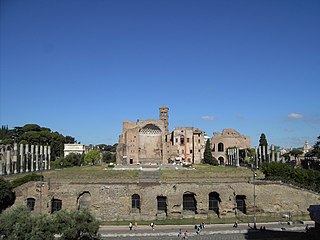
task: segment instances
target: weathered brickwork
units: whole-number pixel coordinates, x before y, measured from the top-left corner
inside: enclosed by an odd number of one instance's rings
[[[62,181],[60,182],[45,182],[39,191],[39,182],[30,182],[21,186],[16,189],[16,201],[15,205],[26,205],[28,198],[35,198],[35,211],[40,211],[50,213],[52,209],[52,200],[57,199],[62,201],[61,209],[77,209],[82,206],[86,205],[98,219],[109,221],[114,220],[153,220],[167,218],[198,218],[217,217],[217,213],[209,209],[209,193],[214,192],[219,194],[220,201],[218,205],[220,217],[225,217],[244,214],[237,209],[237,204],[236,200],[237,196],[245,196],[246,215],[253,215],[253,184],[246,182],[190,182],[172,183],[168,182],[158,183],[132,183],[128,182],[120,183],[82,182]],[[309,205],[320,203],[320,195],[283,185],[271,183],[262,183],[258,181],[256,188],[256,207],[258,214],[277,214],[280,212],[290,212],[293,214],[309,213],[307,211]],[[195,212],[184,208],[184,195],[194,196],[195,202]],[[166,211],[158,211],[157,196],[166,197]],[[135,193],[140,196],[140,205],[138,209],[133,208],[132,197]],[[86,193],[86,199],[82,202],[83,193]]]

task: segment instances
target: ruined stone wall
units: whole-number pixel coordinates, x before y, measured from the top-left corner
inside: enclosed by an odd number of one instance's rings
[[[227,162],[227,158],[226,149],[235,147],[239,149],[245,149],[250,148],[250,137],[241,135],[240,133],[233,129],[224,129],[221,134],[219,132],[215,132],[213,137],[210,139],[212,148],[213,149],[212,154],[216,159],[223,158],[224,160],[224,164],[228,163]],[[224,147],[223,151],[219,151],[218,146],[219,143],[222,143]]]
[[[89,208],[94,214],[99,219],[107,221],[116,220],[154,220],[159,219],[160,215],[157,209],[157,196],[167,196],[167,218],[186,218],[190,217],[201,218],[205,218],[209,216],[217,217],[216,214],[208,209],[210,192],[217,192],[221,200],[219,207],[220,217],[228,217],[243,213],[236,211],[236,195],[244,195],[247,209],[247,214],[253,214],[253,184],[246,182],[188,182],[176,183],[164,182],[160,184],[154,183],[113,183],[58,181],[56,182],[45,182],[43,186],[41,194],[42,202],[42,212],[51,212],[51,199],[58,199],[62,200],[62,209],[77,209],[79,204],[79,197],[83,192],[88,192],[91,197]],[[258,214],[276,214],[280,212],[290,212],[294,214],[308,213],[307,208],[311,205],[320,203],[320,195],[311,192],[273,183],[258,182],[256,186],[256,208]],[[32,182],[16,188],[16,201],[15,205],[24,204],[25,206],[27,197],[34,197],[36,200],[35,211],[39,211],[40,192],[38,191],[37,182]],[[195,194],[197,214],[183,210],[183,197],[184,193],[191,193]],[[140,202],[141,206],[140,211],[133,211],[132,206],[131,198],[134,193],[140,195]]]

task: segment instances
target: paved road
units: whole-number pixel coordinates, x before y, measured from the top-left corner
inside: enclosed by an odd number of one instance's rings
[[[146,240],[156,240],[183,239],[178,237],[179,230],[181,227],[182,232],[188,231],[189,235],[188,239],[201,240],[212,240],[210,239],[219,240],[225,239],[236,240],[241,240],[252,239],[261,240],[265,239],[294,240],[302,239],[307,240],[309,236],[305,232],[305,225],[301,224],[297,225],[290,225],[275,223],[265,223],[266,231],[252,230],[245,224],[239,224],[238,228],[234,229],[231,224],[209,225],[206,226],[198,236],[195,232],[194,226],[189,225],[185,226],[157,226],[153,232],[149,226],[140,226],[137,231],[129,231],[126,226],[105,226],[101,227],[99,232],[104,239],[127,240],[137,240],[141,239]],[[259,224],[257,228],[261,228]]]

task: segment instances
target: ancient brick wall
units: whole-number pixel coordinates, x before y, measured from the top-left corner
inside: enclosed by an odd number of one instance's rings
[[[108,221],[115,220],[151,220],[167,218],[186,218],[190,217],[201,218],[205,218],[209,216],[217,217],[216,213],[209,210],[209,196],[210,192],[217,192],[221,200],[219,203],[219,213],[220,217],[228,217],[243,213],[236,211],[236,196],[245,196],[246,214],[253,215],[253,185],[248,182],[234,182],[230,181],[222,182],[189,182],[173,183],[167,182],[161,183],[134,183],[126,182],[122,183],[57,181],[55,182],[45,182],[41,190],[42,207],[41,212],[51,212],[51,199],[62,199],[62,209],[77,209],[79,205],[79,199],[82,193],[87,192],[90,196],[90,201],[87,205],[97,218]],[[256,208],[258,214],[277,214],[280,212],[290,212],[294,214],[308,213],[307,208],[311,205],[320,203],[320,195],[307,191],[279,184],[272,183],[258,182],[256,186]],[[39,182],[30,182],[15,189],[17,198],[15,205],[21,204],[26,205],[26,199],[32,197],[36,199],[35,210],[39,212],[40,204]],[[196,213],[192,211],[183,210],[183,198],[184,194],[194,194],[196,204]],[[166,213],[158,211],[157,204],[157,196],[166,197],[167,209]],[[138,194],[140,198],[140,209],[132,209],[132,195]]]

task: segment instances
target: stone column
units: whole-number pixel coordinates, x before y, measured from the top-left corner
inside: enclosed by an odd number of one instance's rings
[[[37,150],[39,150],[39,146],[37,144],[35,147],[36,164],[36,171],[40,170],[39,169],[39,158],[38,160],[39,155],[39,151]]]
[[[17,174],[18,173],[17,168],[18,152],[18,147],[17,143],[14,143],[14,148],[13,163],[13,170],[14,174]]]
[[[259,168],[261,164],[260,162],[261,156],[261,146],[257,147],[257,168]]]
[[[47,146],[44,146],[44,170],[47,170]]]
[[[277,152],[276,154],[277,158],[277,162],[280,162],[280,152]]]
[[[271,161],[274,162],[275,162],[275,147],[272,143],[271,148]]]
[[[27,143],[25,146],[25,151],[26,160],[25,163],[26,161],[25,165],[26,163],[25,171],[28,172],[29,172],[29,146]]]
[[[30,164],[31,162],[31,167],[30,171],[33,172],[34,170],[34,160],[33,162],[34,158],[34,145],[31,145],[31,150],[30,151],[31,155],[31,159]]]
[[[39,165],[41,172],[43,169],[43,147],[41,144],[40,146],[39,161],[40,167]]]
[[[48,168],[50,171],[51,166],[50,168],[51,162],[51,148],[52,147],[48,146]]]
[[[23,144],[20,144],[20,173],[23,173],[24,171],[24,155],[23,148]]]
[[[7,150],[6,153],[6,171],[8,175],[11,174],[11,161],[10,157],[11,153],[10,155],[10,150]]]
[[[235,164],[238,168],[240,166],[239,161],[239,150],[237,147],[235,150],[236,156],[236,158],[235,161],[236,159]]]
[[[4,152],[3,148],[1,148],[1,152],[0,155],[1,153],[0,158],[0,174],[1,176],[4,175],[5,170],[4,167]]]

